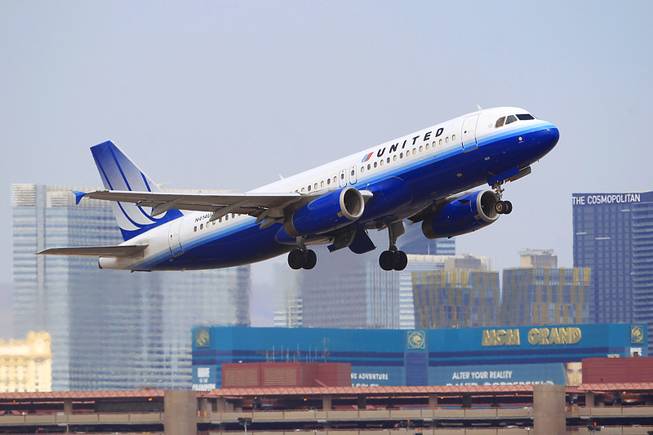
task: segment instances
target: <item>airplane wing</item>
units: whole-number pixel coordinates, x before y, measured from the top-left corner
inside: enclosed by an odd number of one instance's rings
[[[61,255],[92,256],[123,257],[133,256],[143,252],[148,245],[126,245],[124,246],[100,246],[78,247],[54,248],[46,249],[37,253],[39,255]]]
[[[75,192],[77,203],[84,197],[95,199],[133,203],[141,206],[152,207],[152,215],[159,215],[171,209],[212,212],[211,220],[217,219],[229,213],[246,214],[260,218],[269,218],[276,219],[283,218],[283,209],[294,203],[302,203],[313,198],[315,195],[304,195],[297,193],[267,193],[209,194],[197,193],[193,194],[181,193],[150,192],[130,191],[103,190],[85,193],[81,192]]]

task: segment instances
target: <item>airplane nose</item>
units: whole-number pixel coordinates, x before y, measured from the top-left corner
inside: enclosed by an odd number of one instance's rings
[[[559,137],[559,131],[557,127],[553,126],[547,129],[547,133],[549,137],[549,140],[551,144],[551,147],[553,147],[558,143]]]

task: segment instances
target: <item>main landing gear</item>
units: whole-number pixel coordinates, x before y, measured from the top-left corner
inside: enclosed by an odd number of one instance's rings
[[[396,244],[397,238],[405,232],[402,222],[395,222],[395,223],[388,225],[389,239],[389,250],[383,251],[380,255],[379,260],[379,264],[382,269],[386,271],[395,270],[400,271],[405,269],[408,261],[406,253],[397,249]]]
[[[288,255],[288,263],[291,268],[297,270],[302,268],[305,269],[313,269],[317,262],[317,258],[316,253],[312,250],[308,249],[294,248]]]
[[[291,268],[297,270],[302,268],[308,270],[314,268],[317,262],[317,258],[316,253],[312,250],[306,248],[303,238],[297,238],[298,247],[291,250],[288,255],[288,263]]]
[[[513,207],[511,201],[505,201],[501,200],[504,190],[502,187],[502,183],[495,183],[492,187],[498,200],[495,204],[495,210],[497,214],[511,214]]]

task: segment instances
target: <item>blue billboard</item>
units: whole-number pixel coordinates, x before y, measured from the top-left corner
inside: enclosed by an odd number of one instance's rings
[[[523,383],[577,384],[582,380],[581,359],[591,357],[647,355],[647,330],[640,325],[620,324],[597,325],[563,325],[421,330],[289,328],[263,328],[200,326],[193,328],[193,389],[206,390],[219,387],[221,382],[221,364],[226,363],[274,361],[321,362],[347,362],[352,364],[352,386],[405,385],[501,385]]]

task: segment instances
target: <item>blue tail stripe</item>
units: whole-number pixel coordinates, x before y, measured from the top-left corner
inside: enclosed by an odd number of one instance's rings
[[[148,191],[148,192],[152,192],[152,191],[149,184],[147,180],[147,177],[141,172],[140,174],[143,180]]]
[[[124,208],[121,202],[116,202],[122,213],[127,220],[133,225],[138,228],[142,228],[144,226],[136,222],[131,218]],[[105,180],[108,188],[114,190],[111,182],[107,176],[102,164],[99,160],[96,160],[96,163],[101,173],[103,180]]]
[[[113,190],[127,190],[131,191],[138,190],[151,192],[157,190],[155,184],[117,147],[111,141],[107,141],[90,148],[105,188]],[[114,212],[124,240],[128,240],[153,228],[182,216],[181,210],[176,209],[170,209],[161,218],[156,218],[147,213],[140,205],[116,202]]]
[[[127,187],[127,190],[132,191],[137,189],[132,189],[132,188],[127,177],[113,148],[110,148],[110,152],[121,175]],[[161,218],[156,218],[146,213],[140,205],[136,205],[137,208],[146,219],[156,222],[164,218],[165,216]],[[145,178],[139,170],[139,173],[142,177],[145,182]]]

